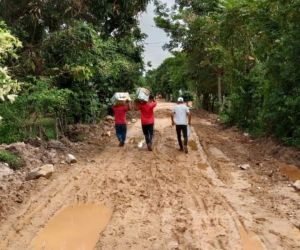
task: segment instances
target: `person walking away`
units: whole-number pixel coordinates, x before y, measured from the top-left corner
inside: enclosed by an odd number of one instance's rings
[[[153,138],[154,132],[154,108],[155,108],[157,104],[152,95],[149,96],[149,101],[147,102],[141,102],[137,104],[137,109],[140,110],[141,116],[141,120],[143,133],[145,137],[146,144],[149,151],[152,151]]]
[[[121,147],[125,145],[127,131],[126,112],[130,109],[129,105],[129,101],[126,101],[126,103],[118,103],[113,106],[112,109],[114,113],[115,121],[115,128],[117,137],[119,141],[119,146]]]
[[[177,105],[173,108],[172,112],[171,117],[172,126],[176,125],[176,129],[177,137],[180,149],[178,150],[188,153],[188,146],[187,148],[188,140],[188,125],[191,125],[191,114],[189,110],[189,109],[184,102],[184,98],[180,97],[178,99]],[[182,135],[180,134],[183,134],[184,141],[182,145]]]

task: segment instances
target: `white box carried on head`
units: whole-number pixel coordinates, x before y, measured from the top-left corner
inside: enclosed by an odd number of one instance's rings
[[[123,104],[127,101],[131,101],[131,100],[130,96],[128,92],[116,92],[111,99],[111,101],[114,105],[117,104]]]
[[[148,89],[140,87],[141,88],[138,88],[136,93],[137,95],[137,99],[141,101],[145,101],[147,102],[149,101],[150,91]]]

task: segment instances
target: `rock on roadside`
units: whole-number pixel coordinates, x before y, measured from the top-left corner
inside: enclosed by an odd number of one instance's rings
[[[113,122],[114,121],[114,117],[109,115],[107,115],[104,120],[107,121]]]
[[[300,180],[298,180],[296,181],[291,185],[298,191],[300,191]]]
[[[25,150],[26,146],[27,145],[23,142],[16,142],[18,143],[14,143],[10,145],[9,145],[4,149],[7,150],[13,153],[17,154],[21,153]]]
[[[50,164],[47,164],[40,167],[34,169],[26,175],[26,180],[31,180],[36,179],[41,177],[50,178],[54,171],[54,165]]]
[[[47,144],[47,148],[51,149],[55,149],[63,151],[66,150],[66,146],[61,142],[57,140],[49,140]]]
[[[2,163],[0,163],[0,180],[5,176],[12,174],[13,174],[14,171],[7,166],[6,164]]]
[[[251,166],[248,164],[243,164],[239,165],[239,168],[243,170],[246,170],[250,168]]]
[[[75,156],[71,154],[67,154],[66,161],[68,164],[76,163],[77,161],[76,157]]]

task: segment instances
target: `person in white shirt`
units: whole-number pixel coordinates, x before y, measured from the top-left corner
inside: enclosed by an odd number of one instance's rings
[[[177,137],[180,148],[179,150],[188,153],[188,147],[187,149],[188,139],[188,125],[191,125],[191,114],[189,110],[189,109],[184,102],[184,98],[180,97],[178,99],[177,105],[173,108],[171,116],[172,126],[176,125],[176,129]],[[184,142],[182,145],[182,141],[181,134],[183,134]]]

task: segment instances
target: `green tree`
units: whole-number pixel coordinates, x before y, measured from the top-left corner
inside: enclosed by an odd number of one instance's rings
[[[300,31],[299,27],[300,19],[300,0],[279,1],[281,0],[267,1],[207,0],[177,0],[174,7],[170,10],[156,0],[157,10],[156,24],[170,35],[172,41],[166,46],[171,52],[180,49],[186,54],[189,84],[190,88],[194,91],[202,103],[203,107],[209,110],[213,109],[217,94],[220,102],[226,96],[222,117],[224,121],[234,124],[255,134],[262,135],[274,134],[284,142],[294,145],[300,145],[299,86]]]
[[[11,79],[13,78],[9,75],[8,68],[4,66],[7,61],[17,57],[15,53],[17,48],[21,47],[21,42],[9,32],[7,28],[4,23],[0,21],[0,101],[5,102],[4,101],[8,100],[12,102],[16,99],[16,94],[20,89],[20,84],[17,80]],[[0,118],[1,120],[1,115]]]
[[[99,110],[101,99],[102,105],[107,103],[115,91],[128,91],[133,90],[135,82],[139,79],[143,65],[142,64],[141,52],[142,48],[134,45],[134,38],[127,36],[122,42],[118,42],[115,38],[104,39],[99,36],[93,26],[80,21],[75,23],[70,27],[66,29],[52,33],[43,43],[43,56],[49,76],[56,75],[56,85],[60,88],[67,88],[78,94],[78,105],[74,115],[81,121],[94,121],[98,116],[97,110]]]
[[[179,96],[179,92],[187,91],[189,87],[189,84],[187,76],[187,62],[185,53],[176,52],[173,57],[167,58],[157,69],[148,71],[146,77],[146,82],[155,94],[161,94],[164,98],[169,99],[173,98],[171,99],[175,100]]]
[[[29,43],[37,43],[43,39],[47,34],[61,29],[69,25],[75,20],[83,20],[96,26],[101,35],[109,36],[113,33],[117,35],[129,34],[131,28],[137,25],[136,15],[140,12],[145,10],[149,0],[134,0],[130,1],[124,0],[93,0],[89,1],[79,0],[51,0],[47,1],[35,0],[2,0],[0,3],[0,17],[4,19],[10,27],[14,27],[21,39]]]
[[[49,134],[44,138],[54,138],[53,128],[60,133],[64,131],[68,124],[76,122],[95,122],[105,114],[110,98],[114,91],[131,91],[142,75],[143,63],[141,54],[143,50],[142,41],[145,36],[138,27],[138,13],[145,9],[149,0],[137,0],[131,1],[117,0],[93,0],[89,1],[77,0],[48,1],[32,0],[11,1],[3,0],[0,4],[0,18],[5,20],[11,31],[22,41],[23,47],[19,49],[17,54],[12,54],[1,63],[0,81],[10,82],[9,88],[5,87],[0,93],[4,98],[12,100],[16,97],[13,92],[19,85],[11,79],[18,79],[24,83],[17,102],[11,105],[6,102],[0,104],[1,112],[3,111],[3,122],[0,127],[0,141],[10,142],[41,134]],[[11,40],[4,44],[1,39],[1,46],[8,46],[5,51],[13,50],[17,47],[15,42]],[[18,60],[14,59],[18,56]]]

